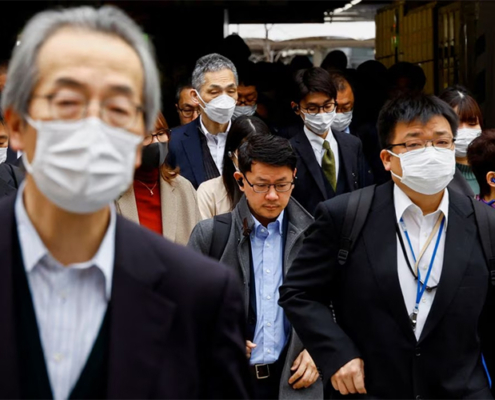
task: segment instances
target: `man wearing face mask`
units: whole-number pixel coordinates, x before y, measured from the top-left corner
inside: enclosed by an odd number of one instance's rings
[[[290,141],[298,155],[298,166],[297,183],[292,194],[313,216],[317,206],[320,202],[341,194],[355,190],[362,187],[364,166],[361,141],[355,137],[336,130],[331,127],[336,115],[337,103],[337,91],[327,71],[321,68],[316,67],[299,71],[295,77],[295,85],[294,100],[291,105],[295,113],[301,117],[305,125]]]
[[[193,228],[200,219],[200,214],[198,209],[196,192],[188,180],[180,176],[177,170],[173,170],[164,162],[168,151],[168,143],[170,131],[163,115],[160,112],[155,125],[155,130],[152,134],[146,135],[143,141],[142,160],[141,166],[135,171],[133,183],[125,193],[116,201],[117,212],[129,219],[152,230],[174,242],[185,245],[188,241]]]
[[[316,221],[307,231],[305,242],[280,291],[280,302],[296,331],[322,371],[324,382],[330,382],[337,396],[360,393],[372,398],[433,398],[437,399],[468,398],[493,398],[484,364],[493,375],[493,305],[491,301],[489,271],[473,209],[474,204],[469,198],[446,188],[455,173],[454,137],[457,131],[458,119],[453,110],[438,98],[418,93],[412,97],[399,97],[387,103],[381,111],[378,122],[378,129],[383,149],[381,156],[385,169],[392,172],[392,181],[376,187],[361,230],[353,242],[347,261],[342,258],[344,220],[351,195],[345,195],[320,204],[316,213]],[[369,193],[369,188],[360,193]],[[332,302],[333,312],[328,306]]]
[[[247,116],[251,116],[256,115],[258,94],[256,84],[256,79],[255,77],[256,73],[254,65],[250,62],[247,62],[238,66],[239,85],[237,89],[238,93],[238,96],[233,116],[234,120],[239,117],[244,115]]]
[[[179,167],[182,176],[189,180],[196,189],[203,182],[220,176],[223,169],[223,158],[227,134],[231,125],[231,120],[236,107],[238,79],[237,71],[233,63],[225,57],[215,53],[201,57],[197,62],[192,75],[192,84],[191,95],[202,111],[199,118],[183,126],[173,129],[169,146],[168,163],[172,168]]]
[[[14,49],[1,102],[13,150],[22,150],[27,175],[17,194],[0,200],[0,372],[0,398],[13,398],[240,398],[249,398],[241,298],[235,276],[225,268],[117,215],[113,202],[131,185],[135,170],[142,162],[142,149],[154,127],[160,103],[159,79],[150,42],[145,40],[142,30],[122,11],[112,5],[99,8],[83,7],[44,11],[34,16],[23,29],[22,43]],[[143,161],[158,165],[161,159],[145,156]]]

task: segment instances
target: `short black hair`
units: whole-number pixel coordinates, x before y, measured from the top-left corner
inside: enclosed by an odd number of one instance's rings
[[[495,129],[490,129],[488,130],[484,130],[480,136],[472,141],[468,147],[467,154],[468,162],[475,176],[480,188],[480,197],[483,198],[490,195],[491,188],[486,181],[486,176],[488,172],[495,171]]]
[[[343,51],[339,50],[333,50],[327,54],[321,65],[322,68],[328,71],[336,69],[337,70],[343,70],[347,68],[348,60],[346,55]]]
[[[337,90],[328,72],[320,67],[314,67],[298,71],[294,78],[295,84],[293,96],[293,101],[298,103],[310,93],[323,93],[335,100],[337,96]]]
[[[236,66],[238,74],[238,79],[239,85],[248,86],[253,86],[258,87],[257,71],[254,63],[249,61],[248,62],[242,63]]]
[[[188,82],[180,84],[176,92],[176,102],[178,105],[180,98],[181,92],[186,89],[194,89],[190,81],[188,81]]]
[[[287,139],[271,134],[267,135],[263,134],[250,134],[238,149],[238,167],[241,173],[245,175],[246,173],[251,171],[252,164],[256,162],[279,167],[287,166],[293,171],[296,169],[297,157],[293,147]]]
[[[377,128],[382,148],[387,148],[391,143],[395,130],[396,125],[401,122],[408,124],[418,120],[422,123],[425,124],[435,116],[442,116],[447,119],[454,137],[456,136],[459,123],[457,115],[449,105],[435,96],[420,93],[414,94],[404,94],[390,100],[384,105],[378,117]]]
[[[398,62],[390,67],[387,72],[389,81],[389,85],[393,88],[397,87],[397,86],[401,80],[406,80],[403,82],[406,86],[400,89],[412,92],[417,92],[422,91],[426,83],[426,78],[425,74],[423,70],[419,65],[408,62]]]

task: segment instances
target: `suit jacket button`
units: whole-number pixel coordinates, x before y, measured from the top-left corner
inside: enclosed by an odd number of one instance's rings
[[[418,348],[415,348],[415,354],[417,357],[421,356],[421,351],[420,347],[416,347]]]

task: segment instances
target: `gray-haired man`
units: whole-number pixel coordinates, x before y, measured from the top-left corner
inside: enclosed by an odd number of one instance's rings
[[[248,398],[243,332],[242,301],[235,278],[224,268],[116,216],[112,201],[131,184],[134,168],[141,163],[140,153],[144,134],[153,128],[160,101],[158,75],[151,51],[137,24],[115,7],[90,8],[85,7],[39,13],[24,28],[21,44],[14,50],[2,103],[13,149],[22,151],[28,175],[17,195],[0,201],[0,398]]]
[[[223,169],[223,159],[227,134],[230,128],[232,116],[236,107],[238,78],[236,69],[233,63],[223,56],[214,53],[204,56],[197,61],[192,77],[192,86],[191,95],[196,103],[202,109],[200,117],[186,125],[173,129],[169,145],[168,164],[173,167],[180,167],[181,175],[190,180],[196,189],[204,181],[220,176]]]

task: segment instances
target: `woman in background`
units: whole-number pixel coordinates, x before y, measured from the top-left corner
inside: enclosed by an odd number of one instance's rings
[[[467,151],[468,147],[472,141],[481,135],[483,123],[481,111],[477,102],[464,87],[458,85],[447,88],[438,96],[452,107],[459,117],[459,126],[456,137],[455,145],[456,165],[458,171],[454,180],[454,189],[458,189],[473,196],[479,192],[480,188],[467,159]],[[466,181],[470,188],[465,185]],[[460,189],[463,185],[465,190]],[[459,175],[462,175],[463,181]]]
[[[187,244],[192,230],[200,218],[197,203],[196,193],[191,183],[186,179],[180,176],[177,169],[173,170],[164,162],[168,151],[168,143],[170,131],[163,115],[160,113],[155,125],[155,132],[146,135],[143,141],[142,160],[141,166],[136,169],[133,184],[116,202],[117,211],[125,217],[152,230],[170,240],[183,245]]]
[[[237,169],[237,162],[236,153],[239,146],[248,135],[254,133],[269,135],[271,133],[267,125],[259,118],[252,116],[241,116],[234,121],[227,136],[225,150],[223,160],[223,172],[221,176],[202,183],[197,189],[198,203],[201,219],[208,219],[221,214],[231,212],[238,202],[242,195],[234,178],[234,173]]]

